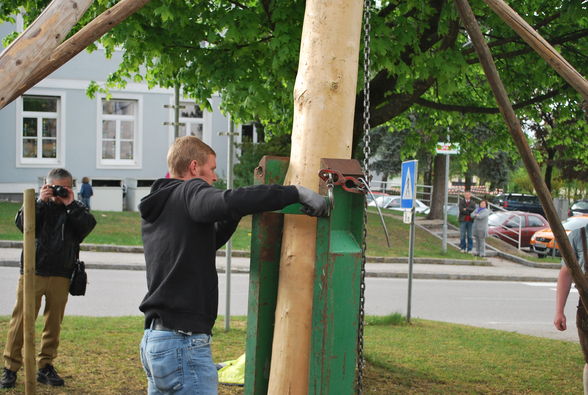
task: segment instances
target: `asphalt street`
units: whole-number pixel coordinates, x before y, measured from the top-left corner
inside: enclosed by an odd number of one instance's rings
[[[418,280],[413,282],[411,313],[412,317],[464,324],[570,341],[578,341],[575,326],[575,306],[577,302],[577,292],[573,288],[566,309],[570,329],[562,333],[554,329],[552,323],[555,299],[555,282],[474,281],[462,280]],[[138,306],[146,291],[145,271],[138,270],[110,270],[88,269],[89,282],[86,297],[70,297],[65,314],[72,315],[107,316],[141,315]],[[384,315],[397,312],[407,315],[407,279],[385,278],[367,278],[366,289],[366,315]],[[12,309],[19,270],[13,267],[0,267],[0,315],[9,315]],[[233,273],[231,279],[232,285],[230,315],[246,315],[248,287],[248,274]],[[219,275],[219,314],[225,314],[225,273]]]

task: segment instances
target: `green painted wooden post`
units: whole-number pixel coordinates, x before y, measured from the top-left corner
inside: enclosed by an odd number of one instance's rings
[[[355,385],[359,314],[359,305],[363,228],[364,195],[345,191],[339,186],[335,186],[334,191],[335,206],[329,218],[318,219],[317,240],[317,258],[315,268],[315,276],[312,319],[311,358],[309,369],[309,394],[336,394],[340,395],[356,393]]]
[[[335,207],[329,218],[320,218],[317,223],[317,246],[312,320],[311,355],[309,378],[309,394],[355,394],[355,372],[357,361],[357,340],[359,313],[359,294],[361,263],[361,242],[363,235],[363,225],[364,195],[344,191],[339,185],[334,190]],[[276,305],[283,220],[283,213],[300,214],[300,204],[293,204],[279,212],[258,214],[253,216],[252,231],[247,333],[245,383],[245,394],[267,394]],[[288,167],[288,158],[276,157],[264,157],[256,171],[255,184],[282,183]],[[359,163],[351,160],[335,160],[333,169],[360,172]],[[336,168],[341,164],[345,169]]]
[[[245,383],[245,394],[253,395],[267,394],[273,336],[279,272],[279,268],[283,222],[283,214],[271,212],[254,215],[252,221],[251,256],[250,263],[248,309],[246,356]],[[282,184],[288,167],[288,158],[266,156],[260,161],[260,165],[255,171],[255,184]]]

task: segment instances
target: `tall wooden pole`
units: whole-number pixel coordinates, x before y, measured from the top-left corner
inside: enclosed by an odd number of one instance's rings
[[[285,183],[305,186],[318,191],[318,174],[321,158],[351,158],[353,120],[357,78],[362,9],[362,2],[358,0],[307,0],[302,37],[298,72],[294,92],[294,117],[290,163]],[[308,390],[308,375],[311,319],[316,239],[316,219],[301,215],[287,215],[284,224],[277,305],[268,394],[306,394]]]
[[[75,25],[92,2],[92,0],[53,0],[33,23],[14,41],[0,54],[0,108],[4,107],[8,98],[12,96],[16,89],[43,60],[50,56],[54,49],[62,42],[69,31]]]
[[[23,260],[24,267],[23,274],[23,326],[24,348],[25,388],[25,394],[35,394],[36,373],[35,364],[35,333],[34,329],[35,315],[35,244],[35,193],[34,189],[28,189],[24,191],[24,216],[23,233],[24,237]]]
[[[105,11],[85,26],[73,36],[59,46],[45,58],[40,61],[30,73],[25,76],[26,78],[18,83],[15,90],[3,100],[0,100],[0,109],[1,109],[35,85],[98,39],[145,5],[150,0],[122,0],[112,7]]]
[[[484,0],[493,11],[506,23],[558,73],[563,78],[588,101],[588,81],[571,65],[567,61],[558,51],[554,48],[517,13],[502,0]]]
[[[515,114],[505,89],[500,78],[489,49],[483,38],[479,25],[467,0],[455,0],[458,10],[470,37],[473,43],[498,105],[525,165],[527,171],[544,209],[547,218],[563,257],[570,270],[585,307],[588,306],[588,281],[584,276],[579,266],[574,252],[553,204],[551,195],[544,181],[539,167],[529,147],[519,121]]]

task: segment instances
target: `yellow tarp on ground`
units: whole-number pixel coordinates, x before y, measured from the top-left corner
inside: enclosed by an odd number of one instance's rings
[[[244,385],[245,367],[245,354],[243,354],[235,360],[223,362],[224,367],[218,370],[218,377],[219,383],[223,384],[240,385]]]

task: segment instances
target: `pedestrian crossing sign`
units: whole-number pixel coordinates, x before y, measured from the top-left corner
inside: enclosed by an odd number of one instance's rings
[[[401,172],[401,208],[410,209],[414,207],[416,196],[416,188],[417,168],[418,160],[412,160],[410,161],[406,161],[402,163]]]

